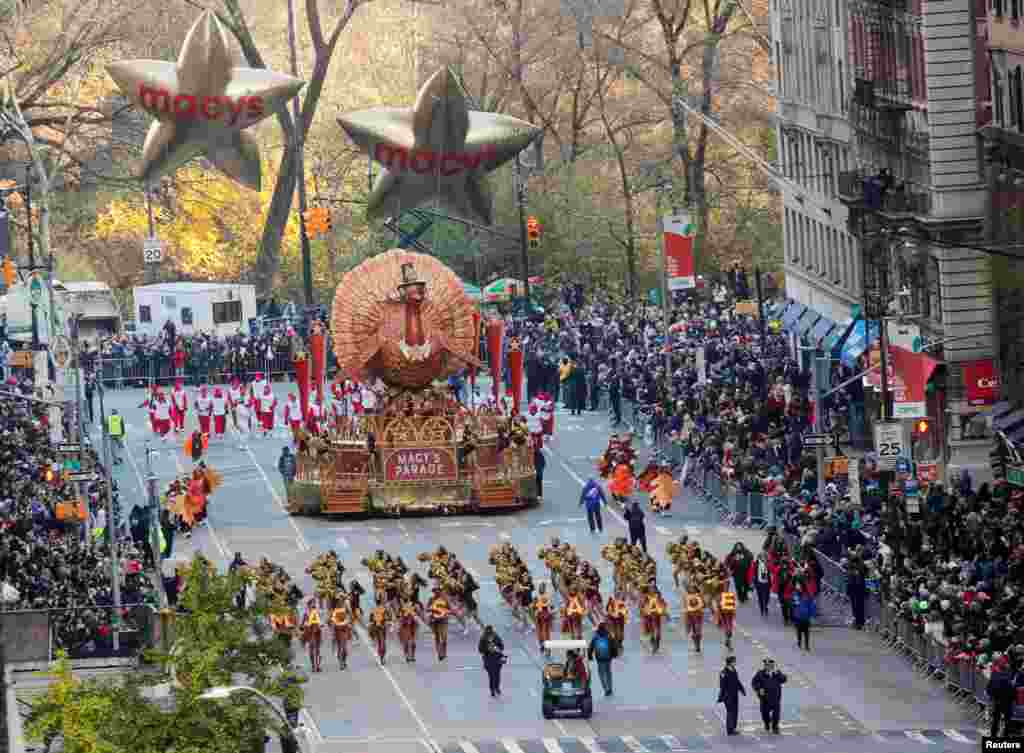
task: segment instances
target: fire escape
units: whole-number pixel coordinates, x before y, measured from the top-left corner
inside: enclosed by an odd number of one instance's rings
[[[923,99],[922,92],[915,92],[912,73],[915,64],[913,30],[919,20],[910,15],[906,0],[855,0],[851,3],[852,53],[856,79],[849,103],[849,120],[855,134],[858,170],[840,173],[839,192],[844,202],[865,207],[894,219],[926,215],[930,212],[927,129],[924,115],[912,105],[915,98]]]

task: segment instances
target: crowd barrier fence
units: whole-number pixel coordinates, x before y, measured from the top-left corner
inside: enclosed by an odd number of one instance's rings
[[[114,652],[111,634],[100,631],[99,626],[87,628],[79,625],[79,621],[92,621],[97,613],[103,614],[102,624],[109,625],[113,608],[93,606],[65,609],[0,611],[0,640],[5,661],[9,663],[43,663],[53,661],[58,651],[64,650],[70,659],[88,659],[114,657],[137,657],[145,650],[159,646],[161,639],[161,621],[154,607],[143,604],[123,605],[118,651]]]
[[[865,615],[868,628],[878,633],[885,643],[908,660],[917,672],[924,676],[943,683],[955,702],[964,706],[982,722],[990,721],[992,701],[987,695],[988,672],[977,667],[973,661],[949,659],[946,647],[931,634],[925,634],[923,627],[904,618],[882,601],[879,582],[868,580],[865,604]],[[782,499],[739,492],[710,469],[700,469],[690,474],[695,487],[726,521],[733,520],[749,527],[755,519],[761,519],[765,526],[776,526],[783,520]],[[821,595],[840,606],[848,607],[847,574],[842,566],[816,549],[815,553],[823,571],[820,586]],[[1014,705],[1013,720],[1016,724],[1024,723],[1024,705]],[[799,543],[796,536],[786,532],[781,533],[791,550]]]
[[[280,351],[272,358],[250,358],[239,364],[229,364],[219,359],[208,361],[188,361],[182,369],[176,369],[171,360],[162,356],[153,356],[121,358],[105,358],[96,362],[96,368],[100,373],[104,386],[108,388],[133,387],[147,387],[153,384],[170,385],[180,378],[189,386],[198,386],[202,384],[225,384],[235,377],[243,381],[252,381],[258,372],[271,380],[280,381],[294,376],[294,368],[288,351]],[[327,375],[332,377],[336,370],[331,363]]]

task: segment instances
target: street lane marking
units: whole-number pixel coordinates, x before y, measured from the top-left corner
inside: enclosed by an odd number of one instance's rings
[[[432,738],[430,730],[423,719],[390,670],[385,664],[381,664],[374,650],[374,645],[366,631],[360,626],[356,624],[355,628],[360,637],[360,643],[370,658],[372,663],[376,664],[389,681],[398,696],[423,733],[427,747],[437,753],[442,753],[442,747]]]
[[[313,739],[314,745],[323,743],[324,739],[318,725],[311,713],[307,708],[303,707],[300,711],[300,718],[305,720],[304,725],[307,731],[307,735]]]
[[[347,540],[344,536],[340,536],[336,538],[337,545],[344,549],[349,549],[350,546]]]
[[[555,738],[543,738],[542,742],[545,748],[548,753],[565,753]]]
[[[464,753],[481,753],[474,744],[468,741],[460,741],[459,744]]]
[[[946,736],[951,739],[961,743],[970,744],[974,742],[956,730],[950,729],[942,730]]]
[[[285,504],[271,483],[267,475],[257,460],[251,448],[247,446],[245,450],[258,471],[270,493],[284,513],[295,532],[295,537],[300,551],[309,551],[311,547],[306,540],[304,535],[301,529],[292,517]]]
[[[673,532],[669,529],[665,527],[660,526],[656,526],[656,531],[663,535],[671,536]]]
[[[473,541],[480,541],[480,539],[478,536],[471,534],[465,534],[465,538],[468,540]]]
[[[602,753],[601,748],[597,745],[596,738],[590,737],[579,737],[578,739],[581,744],[586,748],[589,753]]]
[[[500,532],[499,534],[499,538],[503,540],[512,540],[512,536],[506,532]]]
[[[644,746],[633,736],[621,736],[622,740],[632,753],[650,753],[650,751]]]
[[[685,751],[686,749],[681,742],[675,736],[669,735],[663,735],[659,737],[671,751]]]
[[[499,742],[504,746],[508,753],[525,753],[515,740],[511,738],[502,738]]]

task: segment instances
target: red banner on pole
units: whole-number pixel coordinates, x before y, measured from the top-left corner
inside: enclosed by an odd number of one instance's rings
[[[510,342],[508,355],[510,387],[513,405],[512,410],[512,415],[519,415],[522,396],[523,378],[524,356],[519,338],[513,337]]]
[[[299,392],[299,401],[304,422],[308,421],[308,416],[310,385],[310,360],[307,355],[295,359],[293,362],[295,373],[296,384]]]
[[[998,399],[1000,383],[999,376],[996,371],[995,364],[992,359],[985,359],[962,364],[968,404],[972,406],[981,406],[994,404]]]
[[[505,324],[502,319],[490,319],[487,323],[487,336],[488,356],[492,377],[492,392],[495,402],[499,404],[501,396],[503,353],[503,347]]]
[[[685,212],[678,215],[666,216],[663,221],[665,264],[669,291],[691,290],[696,287],[696,280],[694,256],[694,241],[695,231],[689,214]]]
[[[927,416],[926,395],[926,387],[935,369],[939,365],[937,361],[924,354],[914,352],[895,346],[890,346],[888,350],[896,375],[903,385],[902,393],[898,388],[894,397],[894,418],[915,418]]]
[[[312,359],[312,387],[316,391],[318,398],[323,399],[323,392],[326,357],[326,338],[322,328],[317,322],[313,327],[310,337],[310,348]]]

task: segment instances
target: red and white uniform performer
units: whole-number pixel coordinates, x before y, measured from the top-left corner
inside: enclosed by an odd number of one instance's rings
[[[354,383],[352,390],[349,396],[349,401],[352,407],[352,411],[353,415],[361,415],[364,413],[363,398],[363,393],[362,386],[358,383]]]
[[[156,418],[155,407],[156,409],[157,396],[159,393],[159,389],[154,383],[147,397],[138,407],[141,408],[145,407],[148,411],[151,428],[154,434],[159,434]]]
[[[543,432],[545,436],[553,436],[554,430],[554,415],[555,407],[554,402],[548,393],[543,392],[538,394],[536,399],[538,402],[538,410],[543,428]]]
[[[244,401],[244,388],[236,376],[232,381],[228,393],[228,397],[231,409],[233,410]]]
[[[163,392],[158,392],[155,403],[153,407],[154,424],[158,435],[165,441],[171,429],[171,402]]]
[[[314,435],[319,435],[325,414],[324,406],[321,398],[317,398],[310,403],[308,408],[307,423],[310,432]]]
[[[295,394],[289,394],[284,409],[284,420],[292,432],[293,437],[297,437],[302,425],[302,414],[300,405]]]
[[[235,415],[236,427],[243,439],[251,434],[253,428],[252,425],[253,409],[250,403],[242,399],[235,407]]]
[[[212,403],[212,411],[214,431],[216,436],[221,437],[224,435],[226,428],[226,420],[229,407],[228,399],[220,387],[216,387],[213,392]]]
[[[332,415],[336,418],[345,415],[346,399],[346,389],[347,379],[345,383],[338,381],[333,382],[331,386],[331,409]]]
[[[210,434],[212,410],[213,410],[212,401],[207,388],[204,384],[200,389],[195,401],[195,406],[201,432],[206,435]]]
[[[175,432],[183,432],[188,408],[188,397],[183,385],[183,380],[178,379],[171,393],[172,416]]]
[[[251,386],[252,386],[252,394],[255,396],[262,396],[266,387],[269,386],[262,372],[257,372]]]
[[[274,430],[275,413],[277,405],[277,401],[273,393],[269,384],[264,383],[263,391],[259,398],[259,415],[264,434],[268,434]]]
[[[543,425],[539,415],[539,408],[535,403],[530,405],[527,416],[527,430],[530,436],[531,447],[535,449],[543,449],[544,441]]]

